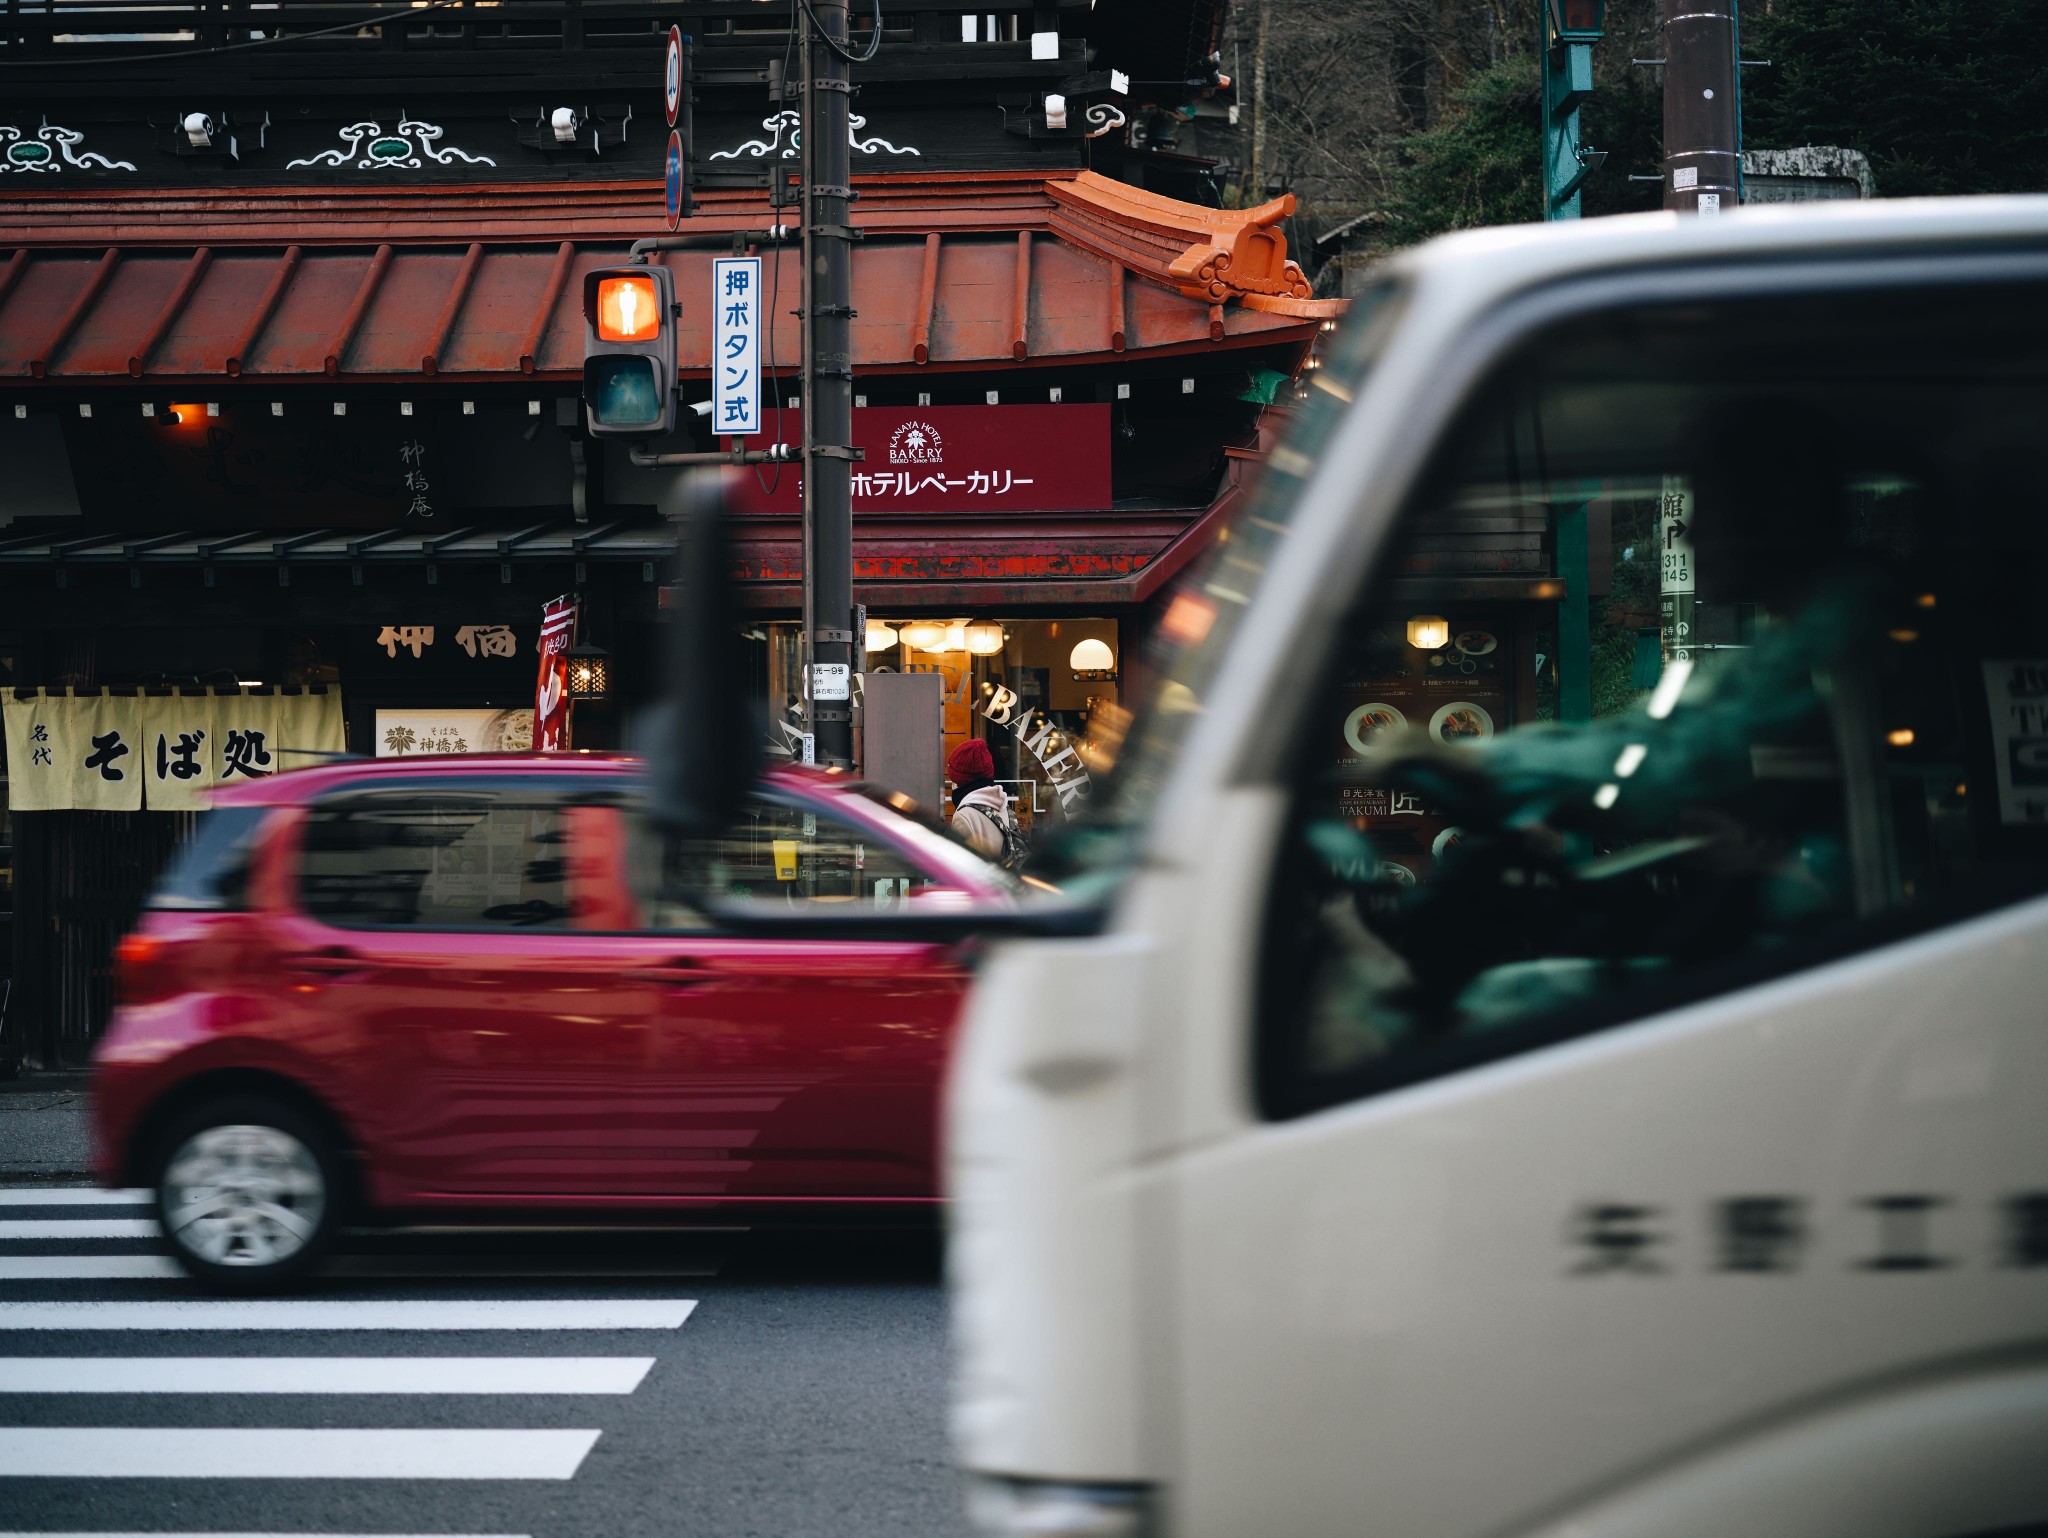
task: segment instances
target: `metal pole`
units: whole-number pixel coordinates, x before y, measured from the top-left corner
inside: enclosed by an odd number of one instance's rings
[[[817,126],[813,80],[813,39],[809,8],[799,6],[799,176],[798,209],[800,248],[799,298],[801,350],[798,379],[801,432],[800,490],[802,514],[802,609],[799,654],[800,715],[804,763],[817,762],[813,663],[817,660],[814,638],[817,622],[814,539],[816,521],[814,461],[815,411],[813,288],[814,240],[812,147]]]
[[[1272,0],[1259,0],[1256,16],[1251,165],[1245,180],[1249,185],[1241,189],[1241,206],[1254,206],[1265,200],[1268,110],[1268,58]]]
[[[806,692],[819,764],[852,766],[851,670],[853,662],[851,552],[852,375],[850,363],[851,279],[850,95],[849,66],[842,52],[848,37],[848,0],[817,0],[815,29],[807,29],[803,145],[806,179],[803,202],[806,348],[803,391],[805,516],[808,539],[806,634],[811,665]]]
[[[1740,173],[1735,0],[1664,0],[1665,97],[1664,102],[1664,208],[1714,215],[1734,207],[1739,199]]]
[[[1550,5],[1543,5],[1539,19],[1539,60],[1542,76],[1543,107],[1542,144],[1543,217],[1547,221],[1580,218],[1580,189],[1585,180],[1605,162],[1605,153],[1582,145],[1579,108],[1593,91],[1592,47],[1603,35],[1600,30],[1586,25],[1569,32],[1560,31]]]
[[[1587,499],[1555,504],[1557,567],[1566,587],[1558,605],[1558,719],[1567,722],[1583,722],[1592,720],[1590,598],[1590,555]],[[1598,483],[1589,483],[1583,490],[1597,491]]]

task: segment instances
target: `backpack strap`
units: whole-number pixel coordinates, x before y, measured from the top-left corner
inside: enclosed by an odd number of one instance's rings
[[[1001,839],[1004,835],[1005,830],[1004,823],[982,804],[964,804],[960,809],[976,813]]]

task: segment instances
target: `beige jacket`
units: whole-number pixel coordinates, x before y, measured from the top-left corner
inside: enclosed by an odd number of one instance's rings
[[[993,862],[1000,862],[1004,852],[1003,824],[1009,816],[1007,795],[998,785],[988,785],[969,792],[958,800],[950,827],[975,853]]]

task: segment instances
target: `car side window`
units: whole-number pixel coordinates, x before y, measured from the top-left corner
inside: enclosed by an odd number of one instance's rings
[[[1583,321],[1537,340],[1503,367],[1454,427],[1330,658],[1301,735],[1266,938],[1258,1081],[1268,1115],[1291,1115],[1631,1019],[2048,889],[2048,611],[2028,585],[2048,552],[2048,506],[2027,459],[2048,432],[2040,290],[1964,290],[1643,308]],[[1914,317],[1874,333],[1873,312]]]
[[[652,929],[704,928],[711,922],[695,903],[708,900],[720,905],[763,904],[786,909],[821,904],[873,910],[897,907],[918,889],[943,884],[891,844],[856,824],[817,808],[757,795],[729,828],[714,838],[683,838],[663,832],[636,815],[629,856],[632,883],[644,920]]]
[[[430,929],[557,928],[569,921],[564,815],[559,806],[479,794],[351,798],[313,808],[305,830],[300,883],[301,903],[309,915],[343,927],[406,927]]]

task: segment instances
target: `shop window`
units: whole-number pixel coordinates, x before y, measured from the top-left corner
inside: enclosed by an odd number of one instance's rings
[[[664,833],[637,815],[628,842],[630,880],[646,927],[661,930],[706,928],[712,923],[691,900],[710,899],[722,906],[747,905],[800,908],[816,904],[876,910],[898,907],[917,891],[945,884],[870,832],[814,809],[757,796],[728,830],[714,838],[688,838]]]
[[[1097,748],[1105,735],[1122,731],[1123,628],[1115,618],[1004,619],[989,617],[905,617],[870,614],[866,636],[868,671],[930,673],[940,679],[941,710],[933,728],[941,740],[940,761],[972,736],[988,742],[999,782],[1012,797],[1026,830],[1061,820],[1091,795],[1102,760]],[[799,717],[797,625],[771,625],[771,687],[777,720],[793,722]],[[950,788],[940,787],[940,811],[950,813]]]
[[[429,929],[561,928],[568,920],[564,820],[561,808],[450,796],[316,807],[306,828],[300,889],[303,908],[312,916],[343,927],[407,927]]]
[[[1483,392],[1452,436],[1340,639],[1302,734],[1266,946],[1260,1080],[1265,1108],[1279,1116],[1414,1081],[1756,981],[2048,889],[2048,613],[2028,587],[2048,548],[2048,510],[2029,462],[2048,427],[2048,392],[2010,367],[2010,315],[2041,312],[2038,298],[1976,290],[1940,301],[1915,295],[1913,323],[1871,338],[1871,297],[1629,314],[1545,341]]]

